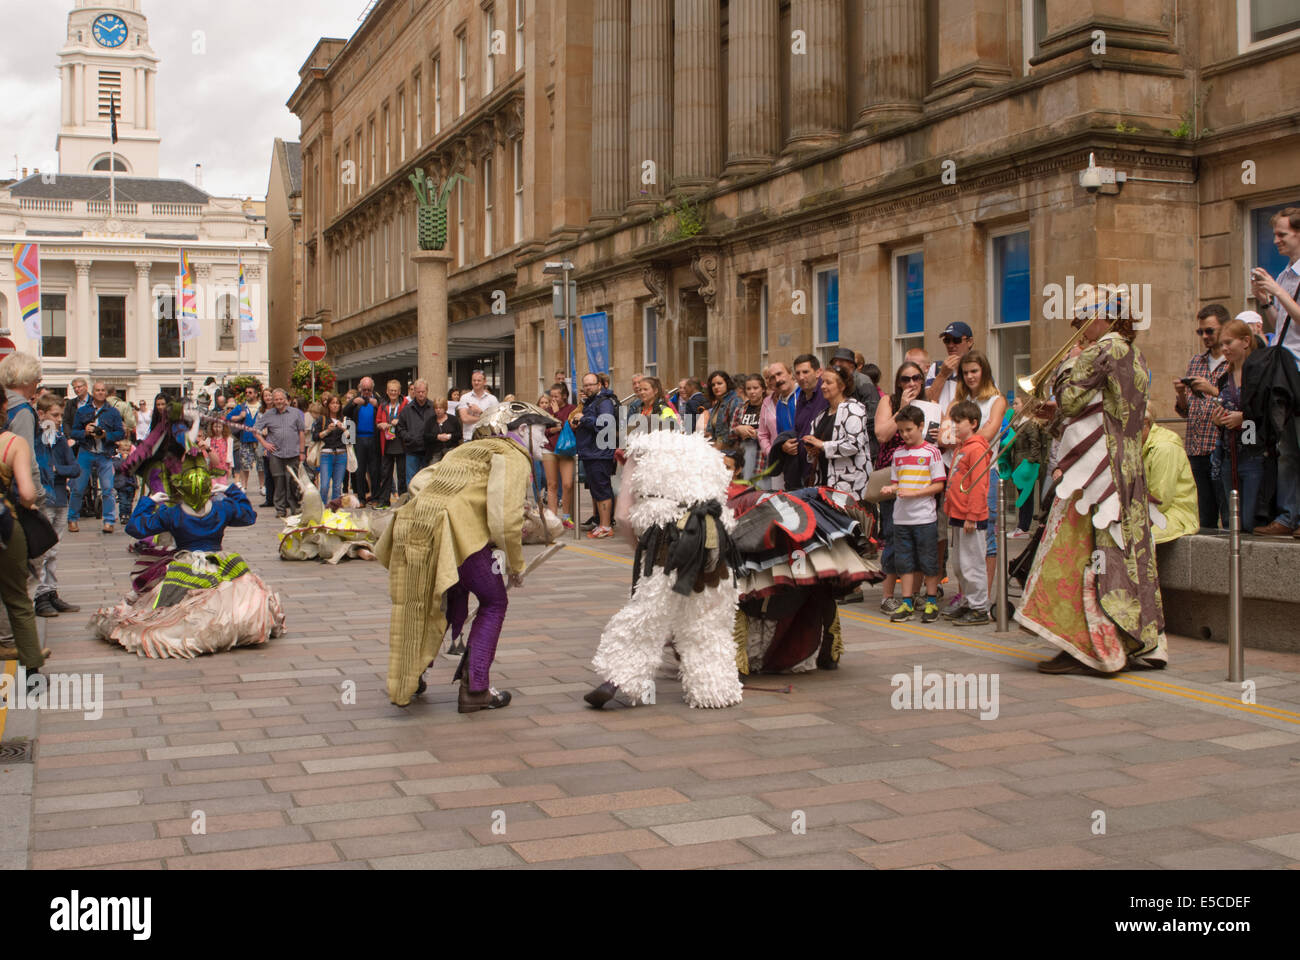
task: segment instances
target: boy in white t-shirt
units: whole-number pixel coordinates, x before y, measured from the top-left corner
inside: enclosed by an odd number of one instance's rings
[[[925,576],[926,598],[921,622],[930,623],[938,620],[937,592],[939,584],[937,510],[935,497],[943,492],[946,472],[939,449],[925,440],[925,415],[918,407],[909,404],[897,413],[895,420],[906,447],[895,452],[891,468],[891,484],[881,491],[886,496],[897,494],[893,515],[894,527],[894,564],[898,571],[909,571],[901,575],[903,602],[891,618],[891,622],[905,622],[913,617],[912,599],[918,570]]]

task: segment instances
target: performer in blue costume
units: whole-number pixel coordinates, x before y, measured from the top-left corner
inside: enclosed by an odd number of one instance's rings
[[[229,526],[252,526],[257,518],[253,507],[239,486],[213,487],[212,474],[199,450],[192,450],[181,459],[179,472],[166,475],[167,492],[141,497],[125,529],[137,540],[168,534],[177,548],[133,581],[137,591],[113,608],[102,608],[90,620],[94,633],[142,656],[190,658],[239,646],[259,645],[284,632],[284,617],[279,598],[249,569],[240,554],[222,551],[224,533]]]

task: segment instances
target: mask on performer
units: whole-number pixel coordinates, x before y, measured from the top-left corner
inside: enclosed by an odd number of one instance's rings
[[[510,436],[524,448],[534,460],[540,459],[547,440],[546,429],[560,425],[557,419],[533,404],[522,401],[509,401],[493,408],[479,422],[473,434],[476,439],[492,436]]]
[[[60,425],[57,421],[48,421],[42,424],[42,441],[46,446],[53,446],[57,439]]]

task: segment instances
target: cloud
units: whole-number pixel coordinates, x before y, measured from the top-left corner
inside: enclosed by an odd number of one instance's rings
[[[203,163],[204,189],[216,195],[265,197],[274,137],[297,140],[301,126],[285,105],[298,83],[298,71],[321,36],[351,37],[366,0],[146,0],[140,5],[149,20],[150,45],[160,59],[157,86],[157,119],[161,139],[160,176],[192,180],[195,163]],[[18,167],[57,170],[56,140],[60,121],[61,89],[56,66],[73,0],[28,0],[6,14],[0,57],[0,174],[12,176],[15,154]]]

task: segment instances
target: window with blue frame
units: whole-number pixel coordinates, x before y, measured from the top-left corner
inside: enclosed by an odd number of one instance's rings
[[[894,254],[895,346],[894,366],[898,365],[908,350],[924,346],[925,313],[924,308],[924,255],[921,250]]]
[[[816,336],[817,346],[831,346],[839,344],[838,285],[838,268],[818,270],[816,275],[817,291],[817,300]]]
[[[1030,235],[1028,229],[992,237],[990,246],[991,266],[990,324],[992,337],[991,352],[994,356],[995,380],[1001,391],[1010,399],[1015,398],[1017,378],[1030,373],[1031,302],[1029,248]]]
[[[1300,207],[1300,199],[1292,202],[1254,209],[1251,212],[1254,261],[1247,267],[1262,267],[1276,278],[1288,264],[1288,259],[1277,250],[1274,243],[1271,219],[1277,213],[1289,207]]]

